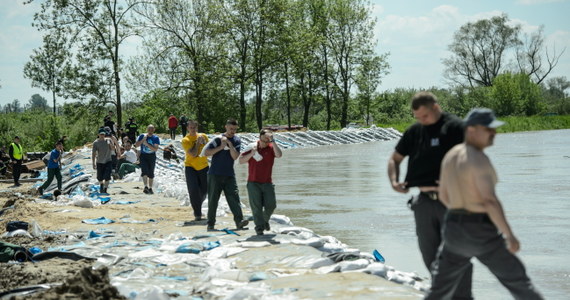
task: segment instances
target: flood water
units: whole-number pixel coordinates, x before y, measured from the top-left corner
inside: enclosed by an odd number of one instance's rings
[[[386,259],[386,263],[402,271],[414,271],[425,278],[429,275],[421,259],[415,234],[413,215],[405,204],[412,194],[405,195],[394,192],[390,187],[387,177],[387,161],[396,144],[396,140],[358,144],[325,146],[316,148],[288,150],[284,152],[284,157],[276,160],[273,176],[277,194],[278,206],[275,213],[287,215],[295,225],[309,228],[321,235],[331,235],[348,245],[367,253],[377,248]],[[570,293],[570,217],[570,130],[500,134],[495,137],[495,145],[486,150],[496,168],[499,178],[497,192],[514,233],[521,243],[521,250],[518,254],[525,265],[529,276],[546,299],[566,299]],[[474,260],[475,267],[473,288],[474,296],[479,299],[512,299],[509,293],[482,264]],[[245,183],[247,176],[246,164],[236,168],[242,198],[247,202]]]

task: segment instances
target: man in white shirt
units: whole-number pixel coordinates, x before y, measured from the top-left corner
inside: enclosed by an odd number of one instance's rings
[[[125,151],[121,156],[119,162],[119,178],[122,179],[126,174],[134,172],[136,168],[140,168],[137,162],[138,159],[137,154],[132,147],[132,143],[130,141],[126,141],[124,145],[125,145]]]

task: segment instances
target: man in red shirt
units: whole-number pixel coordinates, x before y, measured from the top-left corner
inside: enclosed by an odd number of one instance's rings
[[[178,121],[176,117],[172,114],[171,113],[168,119],[168,125],[170,133],[170,136],[172,140],[175,140],[176,130],[178,126]]]
[[[272,182],[272,170],[275,158],[280,158],[282,154],[281,150],[274,141],[271,130],[263,128],[260,132],[260,139],[253,145],[251,149],[244,152],[240,155],[239,160],[240,164],[249,163],[248,171],[249,171],[247,186],[248,194],[255,225],[255,230],[257,235],[263,235],[263,230],[270,230],[269,220],[276,207],[276,201],[274,184]]]

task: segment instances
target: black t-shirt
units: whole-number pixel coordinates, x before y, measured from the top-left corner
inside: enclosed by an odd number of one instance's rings
[[[114,127],[115,122],[114,124],[114,122],[110,120],[106,120],[104,123],[105,128],[106,127],[109,127],[111,131],[112,134],[115,134]]]
[[[408,168],[405,180],[408,184],[408,187],[427,186],[437,186],[436,180],[439,180],[441,162],[445,154],[453,147],[458,144],[463,142],[464,136],[464,128],[462,120],[455,116],[444,112],[438,121],[434,124],[427,126],[417,123],[409,127],[404,133],[402,137],[396,146],[396,151],[403,156],[409,156],[408,164]]]

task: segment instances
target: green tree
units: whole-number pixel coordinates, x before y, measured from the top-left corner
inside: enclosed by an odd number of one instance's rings
[[[53,107],[53,114],[56,115],[56,110],[57,106],[56,99],[56,95],[62,93],[62,88],[69,66],[67,61],[70,56],[69,47],[64,28],[53,29],[43,37],[43,45],[38,49],[34,49],[29,61],[24,65],[24,77],[32,80],[32,87],[36,87],[52,93]]]
[[[360,66],[358,66],[355,80],[359,93],[359,100],[360,112],[364,117],[367,126],[370,125],[371,111],[372,110],[377,87],[380,85],[382,76],[388,73],[389,66],[386,60],[387,55],[378,56],[373,53],[368,53],[361,58]]]
[[[525,74],[517,74],[505,73],[496,77],[493,83],[493,87],[491,93],[491,97],[492,101],[489,106],[500,116],[519,115],[524,115],[529,116],[538,114],[542,112],[544,108],[544,104],[540,100],[541,96],[540,87],[530,80],[529,76]]]
[[[36,111],[44,112],[49,110],[49,107],[46,99],[38,94],[35,94],[31,96],[31,97],[28,104],[29,110]]]
[[[45,0],[41,5],[41,11],[35,14],[34,21],[39,30],[48,31],[59,28],[67,28],[66,34],[77,48],[78,53],[75,63],[75,72],[70,75],[74,80],[70,82],[76,95],[86,96],[90,95],[110,102],[116,106],[118,123],[122,125],[121,78],[122,63],[121,58],[121,46],[127,38],[136,34],[135,28],[131,26],[129,16],[131,9],[140,3],[134,0],[109,0],[87,1]],[[109,84],[112,84],[113,96],[108,95]]]

